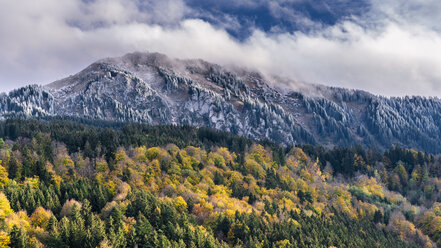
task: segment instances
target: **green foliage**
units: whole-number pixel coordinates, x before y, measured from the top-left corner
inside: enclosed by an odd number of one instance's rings
[[[21,229],[14,225],[10,235],[10,243],[11,247],[22,248],[26,248],[28,243],[28,238],[25,232]]]
[[[153,127],[140,124],[123,125],[108,123],[92,126],[61,120],[43,121],[15,120],[0,122],[0,136],[15,141],[13,146],[6,144],[0,154],[0,179],[1,197],[0,239],[14,247],[269,247],[413,247],[434,245],[426,235],[439,242],[440,206],[433,203],[441,199],[438,193],[441,181],[431,175],[431,171],[439,167],[439,162],[431,155],[394,147],[382,155],[373,150],[367,151],[360,147],[327,149],[313,146],[284,147],[265,141],[258,142],[226,133],[203,128],[164,126]],[[423,205],[429,209],[425,212],[419,211]]]

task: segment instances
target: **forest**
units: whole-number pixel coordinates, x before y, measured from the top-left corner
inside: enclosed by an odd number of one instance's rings
[[[104,123],[92,125],[65,120],[34,120],[8,119],[0,123],[0,247],[259,247],[436,247],[441,244],[441,157],[437,155],[394,146],[384,152],[359,146],[330,148],[309,145],[281,146],[267,140],[257,141],[210,129],[184,126],[151,126],[143,124],[126,124]]]

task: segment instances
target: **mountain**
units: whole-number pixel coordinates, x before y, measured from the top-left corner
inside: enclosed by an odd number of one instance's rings
[[[287,145],[302,143],[321,144],[327,146],[343,146],[361,144],[368,147],[387,148],[394,144],[434,153],[441,153],[441,100],[437,98],[413,97],[389,98],[373,95],[363,91],[295,83],[275,77],[269,78],[257,72],[238,68],[227,68],[200,60],[184,60],[172,59],[157,53],[132,53],[119,58],[110,58],[98,61],[77,74],[44,86],[30,85],[0,96],[0,115],[3,119],[13,117],[36,118],[58,116],[122,122],[141,122],[154,125],[164,124],[200,126],[213,128],[256,139],[267,139]]]

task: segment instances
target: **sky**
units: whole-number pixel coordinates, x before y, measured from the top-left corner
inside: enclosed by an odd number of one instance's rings
[[[264,73],[288,78],[295,82],[303,82],[366,90],[375,94],[390,96],[419,95],[441,97],[441,14],[441,1],[433,0],[218,0],[0,0],[0,91],[4,92],[29,84],[46,84],[79,72],[93,62],[102,58],[120,56],[130,52],[159,52],[175,58],[199,58],[222,65],[236,65],[259,70]]]

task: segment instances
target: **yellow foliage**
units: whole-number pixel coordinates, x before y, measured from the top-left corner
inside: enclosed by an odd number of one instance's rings
[[[173,175],[173,174],[177,175],[181,175],[181,168],[178,163],[177,163],[173,161],[170,165],[170,168],[167,170],[168,174]]]
[[[189,156],[185,150],[183,150],[179,152],[179,154],[181,158],[181,165],[182,169],[186,169],[191,170],[193,169],[193,163],[197,163],[197,161],[193,159]]]
[[[244,166],[246,170],[254,176],[254,177],[262,179],[266,177],[266,172],[264,168],[255,160],[254,159],[246,158]]]
[[[96,170],[100,172],[104,172],[108,171],[108,165],[106,161],[100,161],[98,162],[97,160],[96,165]]]
[[[234,158],[233,157],[227,148],[222,147],[220,148],[215,152],[218,154],[222,156],[226,162],[233,162]]]
[[[46,246],[44,245],[35,237],[30,237],[28,245],[31,247],[33,247],[44,248]]]
[[[39,182],[39,177],[37,176],[30,178],[29,177],[25,178],[24,185],[30,185],[32,188],[37,189],[39,186],[40,180]]]
[[[381,198],[384,198],[384,190],[382,186],[382,185],[379,184],[376,179],[372,177],[370,178],[364,177],[360,177],[357,182],[356,185],[360,188],[361,188],[363,192],[367,195],[372,195],[377,196]]]
[[[8,231],[8,232],[12,230],[13,226],[16,225],[20,228],[27,230],[30,228],[30,221],[25,211],[18,211],[20,212],[10,214],[5,220],[4,223],[4,230]]]
[[[170,144],[166,146],[166,151],[172,155],[172,156],[176,156],[176,154],[180,151],[179,147],[174,144]]]
[[[377,206],[374,205],[369,203],[363,202],[359,200],[358,202],[359,208],[358,210],[361,217],[369,219],[369,220],[373,220],[375,212],[378,210]]]
[[[227,209],[225,212],[226,216],[231,217],[235,216],[235,211],[230,209]]]
[[[206,154],[204,150],[201,150],[201,148],[192,146],[187,146],[185,149],[185,150],[189,156],[193,157],[198,160],[201,161]]]
[[[10,236],[8,235],[9,234],[3,231],[0,231],[0,248],[9,248],[10,246],[9,247],[10,241]]]
[[[127,156],[124,150],[123,149],[119,149],[117,153],[115,155],[115,162],[117,163],[126,159]]]
[[[300,228],[301,226],[299,222],[293,219],[289,219],[289,222],[290,224]]]
[[[321,215],[326,206],[326,204],[321,202],[314,202],[313,204],[313,208],[318,215]]]
[[[351,203],[352,197],[351,195],[345,188],[336,186],[334,189],[333,195],[335,204],[334,205],[336,208],[354,218],[356,218],[356,213],[355,215],[354,210]]]
[[[2,166],[0,164],[0,187],[1,189],[5,188],[8,184],[9,182],[8,173],[6,169]],[[1,164],[1,160],[0,162]]]
[[[301,148],[296,147],[292,150],[294,150],[294,156],[296,160],[304,163],[304,165],[306,165],[308,158],[308,157],[303,151]]]
[[[431,209],[432,209],[432,211],[436,214],[434,215],[441,216],[441,203],[437,202],[435,203],[434,203]]]
[[[151,178],[153,178],[158,176],[161,174],[161,170],[160,163],[157,159],[155,159],[149,163],[146,169],[145,174],[145,180],[147,181]]]
[[[201,225],[199,225],[198,228],[205,237],[208,233],[205,227]]]
[[[420,165],[417,165],[414,169],[411,174],[411,179],[415,182],[420,182],[422,178],[422,169]]]
[[[270,152],[266,151],[262,145],[253,145],[251,149],[249,154],[246,157],[254,160],[261,165],[266,169],[270,167],[271,167],[274,162],[272,161],[272,157]]]
[[[231,191],[233,191],[227,187],[223,185],[213,185],[211,189],[212,194],[215,195],[223,195],[227,197],[229,197],[231,195]]]
[[[136,220],[132,217],[127,217],[126,219],[125,217],[124,225],[124,229],[126,234],[130,233],[130,232],[134,227],[135,223],[136,225]]]
[[[135,148],[135,159],[140,162],[147,162],[147,158],[146,154],[147,148],[144,146],[140,147]]]
[[[412,237],[416,235],[416,228],[413,223],[410,222],[406,220],[404,216],[403,216],[400,211],[399,213],[392,213],[392,214],[389,221],[388,227],[393,231],[400,236],[401,239],[404,239]]]
[[[309,191],[308,190],[308,186],[306,182],[302,179],[298,179],[296,182],[296,186],[297,190]]]
[[[402,163],[400,163],[395,167],[394,171],[399,175],[401,182],[401,184],[407,184],[408,178],[408,174],[406,169]]]
[[[113,200],[116,201],[121,201],[125,200],[127,196],[131,189],[130,185],[125,182],[120,183],[117,188],[117,193],[118,193],[114,198]]]
[[[359,168],[365,165],[365,163],[362,157],[357,154],[354,154],[353,160],[353,164],[354,166]]]
[[[52,181],[54,182],[57,187],[59,187],[61,183],[62,179],[59,175],[57,175],[53,168],[53,166],[50,162],[46,162],[46,163],[45,167],[47,171],[51,176]]]
[[[326,176],[324,174],[323,176],[320,168],[319,163],[318,157],[317,159],[314,163],[310,168],[310,170],[314,175],[317,178],[321,181],[325,181]]]
[[[0,192],[0,220],[4,220],[6,217],[12,213],[13,213],[13,210],[11,209],[9,201],[6,196],[3,192]]]
[[[295,172],[298,168],[299,167],[298,160],[295,159],[295,156],[291,155],[289,156],[288,156],[286,160],[286,165],[288,169],[289,167],[289,169],[294,171]]]
[[[101,185],[103,184],[105,179],[104,180],[104,176],[103,173],[97,173],[95,177],[98,183]]]
[[[285,240],[287,239],[279,241],[278,240],[275,244],[275,247],[277,248],[281,248],[290,247],[291,245],[289,241],[290,240]]]
[[[179,211],[183,211],[187,209],[187,204],[185,200],[184,201],[183,197],[179,196],[175,198],[174,201],[175,208]]]
[[[49,220],[53,214],[52,213],[51,211],[47,210],[46,210],[42,207],[38,207],[31,216],[30,219],[33,226],[36,226],[46,229],[49,223]]]
[[[157,159],[161,151],[162,150],[158,147],[154,147],[147,149],[145,153],[148,160],[150,161],[154,159]]]
[[[211,163],[217,167],[222,168],[225,166],[225,158],[222,156],[220,154],[211,152],[208,156]]]
[[[70,156],[66,155],[63,159],[62,164],[68,168],[74,168],[74,163],[71,158]]]
[[[287,198],[283,197],[280,201],[279,204],[282,208],[286,208],[289,211],[295,209],[295,205],[293,201]]]
[[[116,189],[117,185],[114,181],[110,180],[108,181],[104,184],[105,186],[109,191],[110,192],[113,194],[117,193],[116,192]]]
[[[222,201],[218,201],[215,206],[217,208],[221,209],[225,208],[225,205]]]
[[[217,194],[210,196],[209,202],[215,207],[214,211],[219,212],[226,212],[226,211],[233,214],[237,211],[240,212],[251,212],[253,208],[248,204],[247,199],[249,197],[245,197],[244,196],[242,200],[240,200],[236,198],[231,198],[226,195]],[[264,205],[261,205],[262,209],[264,208]]]
[[[194,205],[193,209],[193,213],[197,215],[199,215],[203,213],[211,213],[213,210],[213,206],[209,201],[208,203],[205,199],[201,199],[200,202],[200,203]]]
[[[430,224],[429,234],[434,235],[440,232],[441,230],[441,217],[437,216],[433,218]]]
[[[310,173],[304,168],[302,169],[301,169],[300,173],[300,177],[304,180],[310,182],[312,181],[312,177]]]
[[[130,176],[129,182],[132,187],[137,188],[141,188],[144,184],[144,178],[140,175],[137,172],[137,171],[131,168],[128,169]]]
[[[230,184],[237,180],[242,180],[244,178],[242,174],[236,171],[229,171],[225,174],[225,177],[229,178],[228,179],[228,183],[226,184]]]

